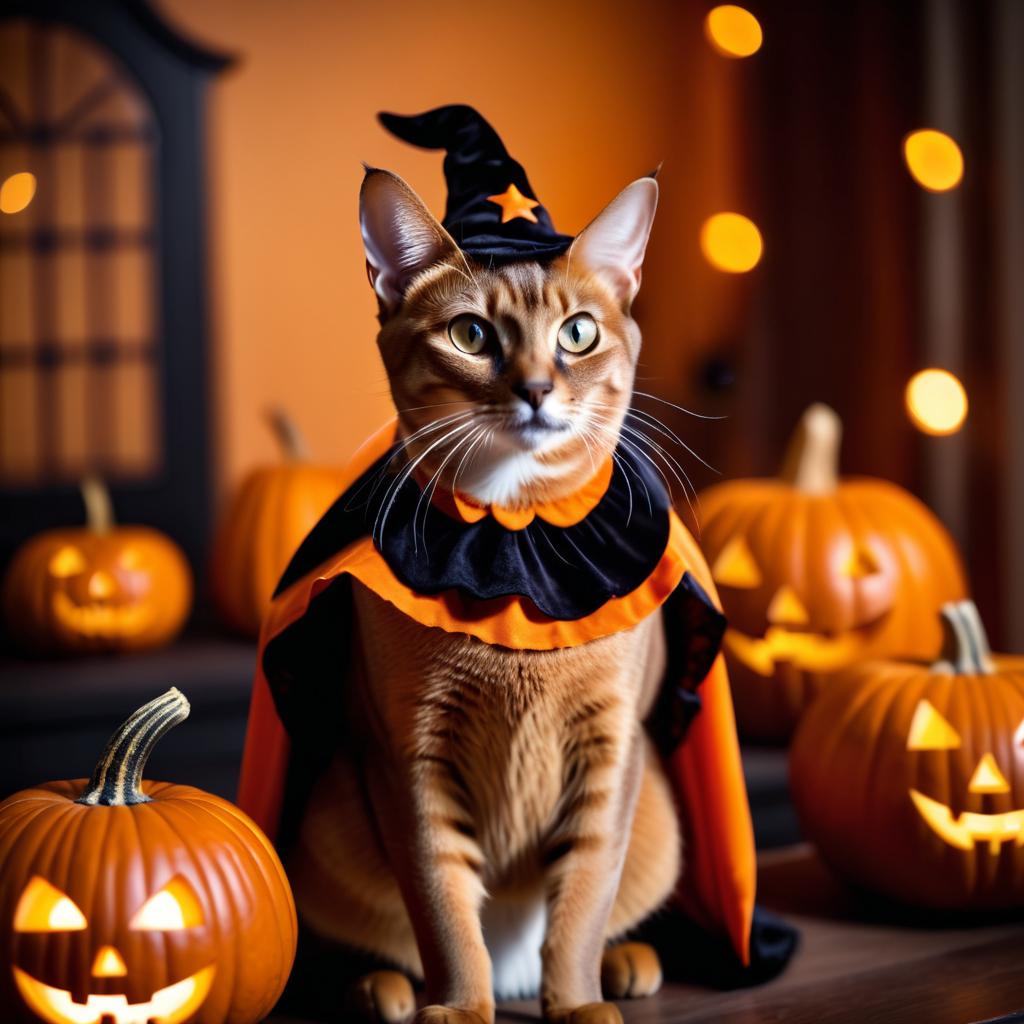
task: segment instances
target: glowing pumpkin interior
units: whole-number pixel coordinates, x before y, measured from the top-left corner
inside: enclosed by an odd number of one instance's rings
[[[951,846],[967,851],[973,850],[977,841],[987,842],[990,854],[997,855],[1003,843],[1013,841],[1019,846],[1024,846],[1024,808],[992,814],[964,810],[956,817],[949,806],[911,787],[908,794],[917,811],[934,833]],[[911,752],[956,750],[962,746],[962,740],[958,731],[925,697],[916,706],[907,737],[906,749]],[[979,759],[968,783],[968,793],[981,796],[1011,793],[1012,788],[993,753],[986,750]]]
[[[216,971],[215,963],[209,963],[185,977],[149,993],[143,983],[145,962],[136,962],[137,977],[132,978],[132,962],[126,951],[131,933],[175,933],[205,925],[205,913],[195,888],[180,872],[143,900],[124,921],[96,921],[92,926],[85,912],[70,894],[37,872],[26,881],[14,908],[12,928],[15,933],[39,937],[71,932],[80,936],[72,941],[88,943],[85,950],[67,945],[63,948],[84,954],[90,967],[87,991],[77,993],[41,979],[24,966],[12,965],[15,986],[26,1006],[47,1024],[181,1024],[194,1016],[210,992]],[[76,804],[122,809],[151,800],[141,789],[141,773],[154,743],[168,730],[188,715],[188,701],[174,689],[138,710],[111,739],[108,749]],[[80,565],[74,548],[64,547],[54,555],[55,568],[77,571]],[[134,981],[136,994],[147,993],[148,999],[131,1003],[125,991]],[[146,944],[132,944],[133,956],[145,956],[152,948]],[[36,939],[35,951],[43,949]],[[45,956],[32,962],[45,963]]]
[[[109,637],[137,635],[149,627],[155,612],[155,606],[147,600],[153,589],[143,552],[133,545],[103,553],[98,549],[90,556],[77,545],[65,543],[50,556],[46,569],[54,583],[52,594],[53,613],[58,622],[68,630],[86,637]]]
[[[207,997],[213,982],[216,967],[212,963],[182,980],[154,992],[147,1002],[129,1003],[125,994],[89,993],[84,1002],[75,1000],[70,991],[47,985],[18,966],[13,967],[15,983],[27,1006],[39,1017],[50,1024],[98,1024],[111,1020],[116,1024],[145,1024],[153,1019],[163,1024],[180,1024],[192,1016]],[[88,922],[82,911],[68,895],[37,874],[27,883],[16,906],[13,923],[14,931],[24,933],[51,933],[88,930]],[[194,890],[185,878],[176,876],[144,902],[131,917],[128,927],[134,931],[178,931],[204,924],[202,908]],[[99,979],[127,977],[129,969],[122,952],[112,945],[106,944],[98,947],[92,959],[92,978]]]

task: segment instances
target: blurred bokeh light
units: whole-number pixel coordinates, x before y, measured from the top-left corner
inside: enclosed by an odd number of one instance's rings
[[[964,160],[958,145],[951,137],[942,132],[931,129],[923,129],[910,133],[903,141],[904,158],[913,178],[925,189],[935,192],[944,192],[956,187],[963,178]]]
[[[947,370],[932,368],[917,372],[908,382],[905,395],[907,411],[913,423],[923,432],[938,436],[949,435],[959,430],[967,415],[968,401],[965,389],[959,379]]]
[[[0,186],[0,212],[8,214],[15,214],[27,208],[34,197],[36,190],[36,178],[31,172],[19,172],[7,177]]]
[[[763,241],[758,227],[748,218],[735,212],[723,212],[711,216],[702,226],[700,237],[701,250],[709,263],[717,269],[731,273],[744,273],[754,268],[760,260],[763,252]]]
[[[705,18],[705,30],[708,38],[712,45],[721,55],[732,58],[743,58],[751,56],[759,50],[763,41],[763,34],[760,24],[755,16],[743,8],[736,5],[727,4],[718,6],[712,9]]]

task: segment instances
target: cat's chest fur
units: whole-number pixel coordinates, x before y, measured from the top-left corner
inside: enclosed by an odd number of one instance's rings
[[[451,766],[450,813],[467,817],[483,860],[483,882],[490,888],[525,884],[538,870],[545,846],[569,812],[583,774],[603,759],[623,758],[652,701],[664,670],[664,642],[660,614],[653,615],[633,628],[576,647],[544,652],[512,650],[420,625],[357,583],[354,592],[359,648],[356,691],[364,724],[372,739],[370,756],[384,772],[397,763],[412,771],[418,763],[435,761]]]

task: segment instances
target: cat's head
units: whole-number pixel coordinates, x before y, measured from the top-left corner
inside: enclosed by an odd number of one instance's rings
[[[361,189],[360,213],[369,277],[379,302],[381,329],[377,339],[408,451],[426,478],[437,476],[437,486],[455,488],[479,501],[515,508],[564,497],[582,486],[615,448],[623,418],[629,406],[641,338],[629,309],[640,285],[641,265],[657,204],[658,186],[651,176],[630,183],[575,239],[567,252],[550,262],[520,261],[487,268],[467,257],[404,180],[388,171],[368,169]]]

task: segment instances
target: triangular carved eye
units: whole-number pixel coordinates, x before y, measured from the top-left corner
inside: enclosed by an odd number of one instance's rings
[[[197,897],[190,884],[182,876],[177,876],[142,905],[129,922],[130,929],[140,931],[174,931],[192,927],[203,923],[203,914]]]
[[[927,699],[921,699],[916,707],[908,735],[907,750],[943,750],[959,748],[961,744],[961,738],[955,729],[935,708]]]
[[[85,556],[77,547],[67,545],[62,547],[51,556],[48,565],[49,573],[56,578],[66,578],[79,575],[85,572],[87,567]]]
[[[762,577],[753,555],[744,539],[736,536],[726,544],[715,560],[712,569],[713,580],[720,585],[748,589],[760,586]]]
[[[14,916],[14,931],[19,932],[51,932],[84,930],[87,926],[86,918],[78,907],[67,895],[40,876],[33,876],[20,897]]]
[[[854,579],[858,579],[879,573],[881,568],[876,557],[867,548],[860,546],[855,546],[851,551],[848,559],[844,567],[845,574]]]

